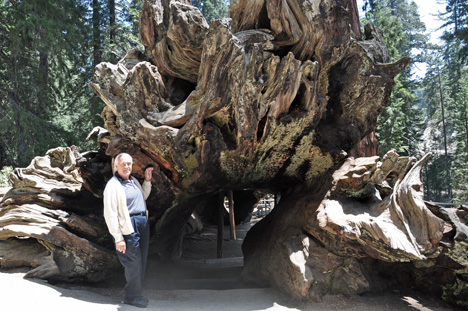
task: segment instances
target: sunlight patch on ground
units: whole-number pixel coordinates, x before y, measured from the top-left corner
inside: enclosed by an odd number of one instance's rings
[[[433,311],[435,310],[425,307],[419,303],[419,301],[411,297],[407,296],[403,297],[402,300],[406,302],[410,304],[408,305],[418,310],[423,311]]]
[[[265,311],[272,310],[277,311],[282,310],[295,311],[299,311],[299,309],[293,309],[286,307],[284,307],[280,305],[275,302],[271,308],[265,309]]]

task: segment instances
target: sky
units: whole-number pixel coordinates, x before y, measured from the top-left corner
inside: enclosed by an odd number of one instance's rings
[[[442,24],[443,22],[439,20],[435,15],[439,12],[445,12],[445,4],[441,4],[437,3],[437,0],[414,0],[419,8],[419,12],[421,19],[426,25],[427,30],[431,35],[431,42],[438,43],[438,37],[442,34],[442,30],[437,30]],[[359,0],[357,1],[363,1]]]
[[[440,43],[439,38],[443,31],[437,29],[444,23],[438,19],[437,14],[439,12],[445,12],[445,4],[439,4],[440,0],[413,0],[418,6],[421,20],[425,23],[428,35],[430,33],[430,41],[434,43]],[[419,77],[424,77],[426,70],[426,65],[420,63],[415,65],[415,67],[412,72]],[[357,4],[359,9],[361,9],[363,4],[363,0],[357,0]]]
[[[419,12],[421,20],[426,24],[426,29],[430,36],[430,41],[434,43],[440,43],[439,37],[441,36],[443,31],[437,29],[444,23],[437,18],[437,12],[445,12],[445,4],[438,4],[436,0],[414,0],[419,8]],[[425,63],[416,63],[413,69],[413,73],[420,78],[424,77],[427,67]]]
[[[439,11],[444,13],[445,9],[445,4],[436,3],[441,0],[413,0],[418,5],[419,9],[419,13],[422,21],[426,24],[427,31],[431,34],[431,41],[436,43],[437,39],[440,35],[442,31],[437,31],[437,28],[441,26],[442,22],[438,20],[437,16],[435,16]],[[357,0],[358,7],[361,9],[363,5],[363,0]]]

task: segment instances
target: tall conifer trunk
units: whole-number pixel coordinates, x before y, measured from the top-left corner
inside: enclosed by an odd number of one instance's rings
[[[102,58],[101,43],[101,35],[100,24],[101,18],[100,5],[99,0],[93,0],[93,15],[92,19],[93,25],[93,65],[95,66],[100,63]]]
[[[39,64],[37,69],[38,71],[37,75],[39,79],[38,80],[39,87],[37,96],[40,103],[36,107],[45,107],[44,103],[47,101],[48,95],[49,59],[49,52],[47,46],[40,46],[39,51]],[[41,27],[39,31],[39,37],[42,42],[48,42],[48,37],[47,30]],[[42,114],[44,112],[42,108],[41,110],[37,111]]]
[[[442,117],[443,131],[444,144],[445,166],[449,179],[448,184],[448,194],[450,198],[452,197],[451,184],[451,173],[450,171],[449,160],[447,142],[446,124],[445,115],[445,107],[443,95],[441,78],[440,69],[438,68],[439,89],[440,101]]]
[[[109,8],[109,14],[110,32],[110,44],[113,44],[115,41],[116,30],[115,27],[115,0],[109,0],[109,4],[108,2]]]

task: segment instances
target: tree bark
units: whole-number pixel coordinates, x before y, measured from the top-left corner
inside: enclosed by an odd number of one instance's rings
[[[196,8],[180,2],[167,0],[145,0],[140,17],[140,36],[146,52],[130,51],[117,64],[105,63],[98,64],[90,86],[106,105],[102,113],[106,130],[95,130],[102,152],[82,153],[74,166],[58,160],[70,158],[53,152],[46,157],[50,168],[37,167],[24,178],[20,169],[14,173],[15,189],[3,199],[0,223],[8,217],[5,211],[23,210],[25,203],[36,202],[68,213],[58,215],[39,209],[53,223],[73,234],[86,235],[68,226],[67,217],[72,211],[84,218],[90,205],[73,204],[75,193],[81,199],[89,199],[84,192],[99,198],[110,173],[111,158],[121,152],[132,154],[134,161],[133,174],[140,179],[147,164],[154,164],[152,191],[147,203],[153,235],[152,254],[163,260],[180,260],[181,241],[187,230],[186,225],[196,211],[203,210],[205,215],[213,215],[219,207],[216,198],[228,190],[246,199],[234,207],[247,215],[254,191],[280,194],[281,199],[269,215],[251,229],[243,243],[245,265],[242,277],[257,283],[276,286],[296,299],[318,299],[326,293],[358,294],[386,284],[379,275],[391,268],[397,271],[406,271],[401,261],[414,265],[413,270],[433,260],[444,266],[452,277],[433,285],[459,299],[464,294],[453,286],[460,270],[456,256],[450,254],[454,236],[462,237],[437,208],[429,209],[423,199],[423,187],[419,177],[424,162],[390,153],[380,161],[377,157],[357,157],[377,152],[372,137],[367,152],[363,151],[360,142],[372,136],[378,115],[388,103],[394,83],[393,78],[407,66],[409,57],[391,64],[381,31],[370,25],[365,25],[365,40],[358,35],[356,1],[266,0],[233,2],[229,12],[230,19],[215,20],[209,26]],[[37,222],[30,221],[32,228],[20,232],[10,229],[0,240],[25,235],[49,246],[47,250],[59,259],[61,250],[68,251],[67,245],[54,238],[60,231],[49,225],[41,236],[34,232]],[[100,219],[86,231],[88,250],[95,244],[104,249],[90,266],[102,263],[111,241],[109,237],[94,241],[94,234],[103,223],[96,210],[102,210],[102,203],[94,202],[93,219]],[[36,190],[38,177],[42,181],[53,179],[51,188]],[[61,186],[66,181],[64,188],[81,190],[62,193]],[[29,194],[22,199],[20,187]],[[44,193],[55,194],[44,201]],[[457,250],[464,249],[461,242],[456,244]],[[218,214],[224,225],[224,212]],[[77,241],[70,235],[66,240]],[[99,276],[104,278],[106,267]]]
[[[115,19],[115,0],[109,0],[108,4],[109,8],[109,16],[110,36],[110,43],[111,45],[115,43],[116,30]]]
[[[230,238],[234,240],[236,240],[236,232],[235,217],[234,208],[233,191],[231,190],[228,191],[229,212],[230,234]]]
[[[448,183],[448,195],[450,199],[452,198],[451,183],[451,172],[450,168],[448,151],[447,142],[446,124],[445,115],[445,107],[443,95],[441,76],[440,72],[440,68],[438,68],[439,89],[440,101],[441,111],[442,115],[443,135],[444,145],[445,165],[445,169],[449,178]]]
[[[102,58],[101,35],[101,8],[99,0],[92,0],[92,7],[93,11],[92,16],[93,40],[93,65],[96,66],[100,63]]]
[[[224,203],[224,193],[220,193],[219,195],[218,204],[218,217],[217,238],[217,258],[223,258],[223,245],[224,225],[224,210],[225,212]]]
[[[463,113],[465,136],[465,145],[466,159],[464,160],[468,161],[468,112],[468,101],[466,97],[466,95],[464,95],[463,109]]]

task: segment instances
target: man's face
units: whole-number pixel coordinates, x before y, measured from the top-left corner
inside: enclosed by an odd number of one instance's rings
[[[128,180],[130,175],[132,171],[132,158],[128,156],[124,155],[123,156],[119,158],[117,165],[117,171],[118,173],[123,179]]]

